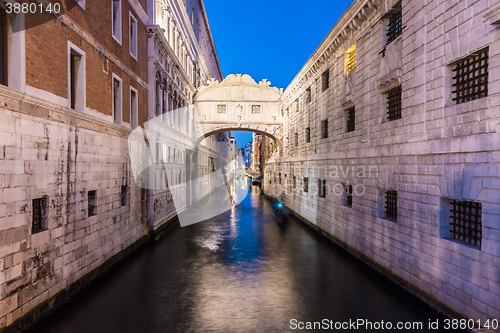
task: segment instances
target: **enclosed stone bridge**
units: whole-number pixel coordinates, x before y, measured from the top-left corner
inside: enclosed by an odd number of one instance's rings
[[[283,119],[278,102],[284,90],[274,87],[270,87],[270,82],[263,80],[257,83],[248,75],[230,74],[222,82],[212,79],[204,86],[199,89],[193,98],[201,128],[197,135],[197,141],[214,134],[227,131],[251,131],[266,135],[276,140],[277,144],[281,146],[283,134]]]

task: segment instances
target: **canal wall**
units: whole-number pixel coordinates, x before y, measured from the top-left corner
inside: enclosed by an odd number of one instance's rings
[[[500,32],[497,28],[500,7],[484,0],[468,1],[354,1],[285,91],[280,101],[285,119],[283,147],[265,146],[263,189],[266,193],[284,202],[287,207],[334,239],[344,247],[430,301],[457,315],[485,322],[500,317],[500,89]],[[458,67],[469,61],[475,61],[489,76],[476,79],[487,93],[479,94],[469,100],[460,100],[457,91]],[[389,43],[387,34],[391,21],[399,11],[403,27]],[[400,110],[401,115],[388,114]],[[485,57],[489,65],[485,70]]]

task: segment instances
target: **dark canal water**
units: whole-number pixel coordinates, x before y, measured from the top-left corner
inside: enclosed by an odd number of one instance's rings
[[[36,326],[36,332],[86,333],[93,332],[275,332],[302,331],[293,323],[320,321],[326,319],[334,322],[354,322],[360,318],[374,324],[391,322],[394,332],[441,332],[445,330],[428,330],[428,322],[438,320],[442,329],[444,318],[377,275],[298,222],[292,220],[281,226],[274,219],[270,202],[259,196],[255,191],[232,210],[210,220],[187,227],[176,226],[165,234],[159,241],[142,249],[70,303]],[[409,323],[422,322],[423,329],[396,329],[397,322]],[[357,329],[331,329],[342,332],[385,332],[389,329],[371,330],[362,325]],[[303,331],[321,331],[317,328]]]

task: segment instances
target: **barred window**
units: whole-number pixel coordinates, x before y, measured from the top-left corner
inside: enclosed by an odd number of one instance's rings
[[[259,105],[252,105],[252,114],[260,114],[261,112],[261,106]]]
[[[310,127],[307,127],[305,130],[305,140],[307,143],[311,141],[310,138]]]
[[[322,91],[325,91],[329,86],[329,69],[327,69],[322,75]]]
[[[326,180],[320,179],[318,179],[318,197],[323,198],[327,197],[326,196]]]
[[[303,192],[308,192],[308,187],[309,187],[308,183],[309,181],[308,177],[304,177],[303,188]]]
[[[385,192],[385,202],[386,203],[385,207],[385,211],[387,219],[389,219],[395,221],[397,220],[397,191],[391,190]]]
[[[225,114],[226,112],[226,105],[217,105],[217,113],[220,114]]]
[[[488,96],[488,49],[485,49],[477,53],[459,61],[452,67],[453,75],[453,90],[452,92],[454,101],[459,104],[477,99]]]
[[[352,107],[346,111],[346,132],[351,132],[355,130],[355,107]]]
[[[312,99],[311,88],[312,87],[310,87],[306,89],[306,103],[310,103]]]
[[[390,15],[388,19],[387,34],[387,44],[391,43],[393,41],[399,36],[401,35],[402,29],[402,17],[401,2],[400,2],[395,6],[393,7],[393,11]]]
[[[93,191],[88,191],[88,217],[96,215],[97,211],[97,201],[96,190],[91,190]]]
[[[321,122],[321,138],[328,138],[328,120],[326,119],[322,121]]]
[[[401,119],[401,112],[402,106],[401,108],[402,91],[401,86],[400,86],[390,90],[387,94],[387,100],[388,110],[387,114],[389,122],[390,121],[400,119]]]
[[[122,185],[121,188],[121,206],[123,206],[127,205],[127,185]]]
[[[352,184],[348,184],[345,186],[346,198],[346,205],[350,207],[352,207],[353,203],[353,189]]]
[[[345,56],[345,72],[346,74],[352,72],[356,67],[356,43],[355,43],[346,51]]]
[[[34,199],[32,201],[33,214],[32,219],[32,226],[31,233],[34,234],[42,231],[47,230],[48,225],[48,197],[44,196],[45,197]]]
[[[451,237],[454,239],[480,248],[482,240],[482,203],[467,201],[451,200],[450,203],[451,204],[450,228]]]

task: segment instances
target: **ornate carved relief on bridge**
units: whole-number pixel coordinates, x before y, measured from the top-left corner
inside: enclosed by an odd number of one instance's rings
[[[283,133],[283,121],[278,102],[284,90],[274,87],[270,87],[270,82],[265,79],[257,83],[248,75],[230,74],[220,83],[214,79],[208,80],[208,86],[200,87],[194,97],[194,103],[203,132],[200,136],[208,136],[219,132],[239,130],[252,131],[267,135],[275,139],[281,145]]]

